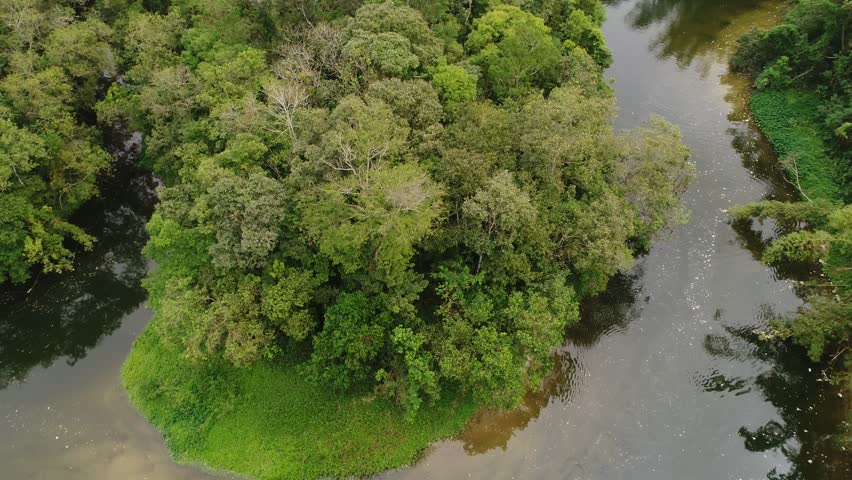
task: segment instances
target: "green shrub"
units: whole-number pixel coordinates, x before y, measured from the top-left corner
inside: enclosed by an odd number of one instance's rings
[[[789,64],[789,58],[786,56],[781,56],[773,63],[762,71],[755,81],[755,86],[759,91],[766,88],[783,89],[789,87],[792,81],[791,74],[792,70]]]
[[[803,192],[810,198],[841,199],[841,193],[837,180],[838,176],[827,146],[822,138],[822,126],[816,117],[818,110],[819,100],[815,94],[799,90],[783,90],[766,89],[753,92],[750,102],[753,114],[761,129],[773,146],[778,156],[788,164],[788,175],[795,180],[796,172]]]
[[[786,52],[794,51],[794,47],[800,40],[800,33],[794,25],[782,24],[768,30],[754,29],[744,35],[737,40],[738,48],[730,60],[731,67],[734,71],[754,75],[758,75],[764,68]]]

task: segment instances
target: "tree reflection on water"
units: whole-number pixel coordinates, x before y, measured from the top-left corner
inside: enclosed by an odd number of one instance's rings
[[[145,224],[152,210],[155,199],[153,178],[138,171],[134,164],[138,147],[138,138],[126,136],[113,139],[116,175],[101,186],[102,197],[91,202],[80,211],[75,221],[98,238],[93,251],[78,254],[74,271],[60,276],[36,275],[32,283],[21,286],[7,287],[0,291],[0,302],[3,312],[0,316],[0,390],[17,381],[23,381],[31,369],[37,366],[48,367],[61,357],[70,365],[85,357],[90,349],[120,326],[123,317],[134,310],[145,300],[146,294],[140,283],[147,270],[147,262],[140,252],[146,240]]]
[[[843,400],[838,394],[838,389],[828,381],[831,372],[830,367],[810,362],[801,348],[791,345],[768,342],[760,338],[760,331],[766,327],[768,321],[779,316],[770,304],[759,305],[754,319],[743,326],[732,326],[725,321],[724,311],[718,310],[715,319],[725,333],[706,335],[703,344],[705,351],[712,357],[742,364],[758,365],[760,373],[748,379],[710,371],[695,376],[695,382],[706,392],[721,395],[731,393],[738,395],[755,391],[776,409],[777,417],[762,424],[742,426],[738,431],[746,449],[755,452],[777,452],[787,458],[790,466],[787,471],[779,471],[776,467],[767,473],[767,478],[775,480],[846,478],[852,473],[852,457],[838,448],[835,436],[843,431]],[[762,232],[754,229],[752,222],[735,222],[733,226],[741,245],[749,251],[755,259],[759,259],[769,242]],[[806,266],[784,265],[772,268],[775,278],[805,280],[814,272]],[[797,287],[797,292],[801,298],[808,292],[801,287]],[[782,231],[781,227],[775,227],[772,234]]]
[[[738,37],[753,27],[772,25],[780,15],[778,8],[757,8],[764,3],[783,4],[776,0],[639,0],[632,7],[627,17],[627,21],[632,28],[639,30],[650,28],[656,24],[661,24],[661,30],[658,36],[650,43],[649,48],[659,59],[673,58],[681,68],[688,68],[696,58],[709,55],[726,56]],[[605,3],[616,5],[624,2],[618,0],[613,0]]]
[[[481,454],[495,448],[505,448],[515,432],[522,430],[532,421],[539,417],[543,409],[553,401],[569,402],[578,385],[578,362],[572,351],[573,347],[587,349],[592,347],[605,336],[624,331],[631,320],[636,317],[635,304],[639,289],[639,282],[642,272],[638,266],[630,273],[620,274],[612,278],[605,292],[585,302],[581,307],[581,320],[567,332],[568,344],[555,352],[552,358],[554,365],[553,371],[545,380],[541,390],[527,393],[521,405],[514,410],[484,410],[469,422],[457,438],[463,442],[464,451],[470,455]]]
[[[753,452],[778,452],[788,459],[790,466],[788,471],[779,471],[775,468],[766,473],[768,479],[809,479],[840,478],[852,471],[849,457],[837,451],[831,436],[838,433],[839,398],[833,386],[826,381],[825,371],[809,362],[803,353],[796,348],[772,345],[760,340],[755,326],[732,327],[719,318],[725,334],[707,335],[703,347],[711,356],[737,362],[764,365],[763,371],[753,378],[743,378],[722,374],[715,371],[695,376],[696,383],[707,392],[721,395],[729,393],[740,395],[755,391],[776,408],[778,417],[757,425],[744,425],[738,431],[746,449]],[[770,318],[775,315],[770,306],[764,305],[757,316]]]

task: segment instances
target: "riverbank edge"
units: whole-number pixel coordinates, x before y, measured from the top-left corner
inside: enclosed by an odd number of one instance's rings
[[[801,191],[812,199],[825,199],[839,202],[843,201],[842,189],[836,180],[835,166],[830,156],[828,147],[822,137],[820,124],[816,115],[819,100],[815,93],[799,89],[776,90],[766,89],[752,91],[749,100],[750,111],[762,134],[768,139],[779,159],[796,158],[796,164],[785,166],[786,174],[794,177],[798,173]],[[852,448],[852,364],[846,366],[840,376],[839,389],[844,398],[846,407],[844,432],[839,440],[840,445],[845,448]],[[790,166],[797,168],[798,172],[792,171]]]
[[[303,378],[297,367],[261,363],[251,367],[237,368],[222,360],[196,366],[162,344],[153,326],[154,318],[136,341],[122,369],[121,379],[130,401],[162,434],[174,459],[181,463],[205,467],[214,471],[225,471],[262,480],[277,480],[328,477],[366,476],[414,463],[432,443],[458,434],[478,407],[461,396],[442,398],[433,405],[424,405],[413,422],[406,421],[403,411],[387,402],[367,396],[339,396],[320,389]]]

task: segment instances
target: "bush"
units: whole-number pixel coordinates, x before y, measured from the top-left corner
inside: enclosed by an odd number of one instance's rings
[[[766,66],[770,64],[783,54],[792,52],[800,39],[800,33],[794,25],[782,24],[767,31],[754,29],[737,39],[738,47],[730,61],[732,69],[737,72],[758,75]]]
[[[815,94],[798,90],[784,90],[765,89],[753,92],[750,103],[753,114],[763,132],[772,144],[778,156],[788,161],[788,175],[795,178],[797,170],[800,185],[804,193],[812,199],[840,199],[841,195],[834,163],[829,154],[829,150],[822,137],[822,126],[816,117],[818,110],[819,100]]]
[[[789,87],[792,81],[791,74],[792,70],[789,64],[789,58],[786,56],[782,56],[769,66],[765,68],[755,80],[755,87],[760,90],[768,88],[781,89]]]

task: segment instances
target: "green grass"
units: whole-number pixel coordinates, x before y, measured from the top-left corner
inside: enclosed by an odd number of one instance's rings
[[[163,433],[176,461],[201,464],[216,470],[225,470],[260,479],[300,479],[367,475],[414,462],[430,443],[457,433],[475,410],[475,405],[446,398],[422,409],[413,423],[406,422],[400,408],[383,401],[364,397],[336,396],[306,381],[293,366],[258,365],[248,368],[235,368],[224,362],[212,362],[197,368],[162,344],[150,326],[137,340],[122,370],[122,380],[132,403]]]
[[[827,146],[823,138],[824,127],[817,117],[819,101],[816,95],[810,92],[792,89],[783,91],[773,90],[761,90],[753,92],[750,101],[751,110],[759,126],[774,148],[779,158],[795,158],[803,191],[811,198],[842,199],[841,190],[837,180],[838,176]]]

